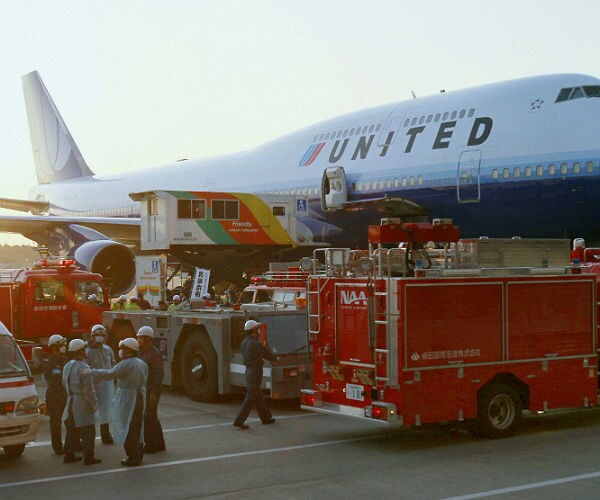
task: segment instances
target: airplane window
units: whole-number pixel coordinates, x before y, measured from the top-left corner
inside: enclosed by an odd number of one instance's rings
[[[369,128],[369,133],[372,133],[374,129],[374,125],[371,125]]]
[[[407,127],[410,122],[410,119],[406,119],[404,123],[404,127]]]
[[[499,175],[499,173],[498,169],[493,169],[492,172],[492,176],[491,174],[492,179],[498,179]]]
[[[430,123],[432,121],[433,117],[434,116],[430,114],[427,118],[427,119],[426,123]]]
[[[382,189],[384,188],[384,182],[385,181],[381,180],[379,182],[379,188]]]
[[[323,141],[324,139],[324,134],[321,134],[319,141]]]
[[[570,93],[571,95],[572,88],[564,88],[562,89],[561,89],[555,101],[556,102],[562,102],[568,100]]]
[[[590,162],[586,162],[586,173],[593,173],[594,169],[594,165],[592,161],[588,161]]]
[[[301,195],[301,189],[299,188],[296,189],[296,194],[299,195]]]
[[[577,162],[573,164],[573,173],[577,174],[581,173],[581,164],[578,162]]]
[[[424,180],[423,176],[418,176],[417,181],[418,185],[423,185],[424,181]]]
[[[468,117],[472,117],[474,115],[475,111],[475,109],[473,108],[471,108],[468,113]]]
[[[381,128],[381,124],[378,124],[376,127],[376,131],[379,131]]]
[[[442,120],[445,121],[447,120],[449,114],[448,112],[444,112]]]
[[[348,129],[345,129],[343,135],[343,137],[347,137],[348,133]]]
[[[317,195],[318,195],[319,189],[316,187],[314,187],[314,194]]]
[[[560,171],[563,175],[568,173],[568,164],[566,163],[562,163],[560,167]]]
[[[526,177],[530,177],[532,174],[532,168],[531,166],[527,166],[525,169],[524,173]]]
[[[536,168],[536,175],[539,176],[543,176],[544,174],[544,167],[542,165],[538,165]]]
[[[550,164],[548,167],[548,174],[551,175],[555,175],[556,171],[556,166],[554,164]]]
[[[462,109],[459,114],[459,118],[461,119],[465,116],[466,112],[466,110]]]
[[[341,137],[343,132],[340,130],[339,132],[338,130],[337,137],[338,138],[340,138]]]
[[[442,114],[438,113],[435,115],[434,122],[438,122],[440,119],[441,115]]]
[[[386,187],[389,188],[391,188],[392,183],[391,179],[387,179],[386,183]]]
[[[510,176],[510,169],[508,168],[504,168],[503,171],[503,177],[504,179],[508,179]]]
[[[350,136],[354,135],[355,130],[353,127],[350,131]]]
[[[362,191],[363,190],[363,186],[362,182],[359,182],[357,188],[358,191]]]
[[[584,86],[583,89],[586,95],[586,97],[600,97],[600,85],[596,85],[594,86]]]
[[[410,186],[414,186],[415,184],[415,179],[412,175],[409,180],[409,182]]]
[[[516,178],[520,177],[521,173],[521,170],[518,166],[514,168],[513,175]]]
[[[419,123],[420,125],[424,123],[425,119],[425,116],[421,116],[419,120]]]
[[[365,134],[367,132],[368,126],[365,126],[362,131],[362,134]]]
[[[569,99],[571,99],[570,100],[584,97],[584,95],[583,90],[579,87],[575,87],[577,88],[574,88],[572,93]]]
[[[451,115],[451,120],[454,120],[455,119],[457,115],[457,111],[453,111]]]
[[[330,135],[328,132],[325,137],[325,140],[328,140]]]
[[[399,187],[399,180],[400,179],[396,178],[394,180],[394,187]]]
[[[407,186],[407,181],[406,177],[403,177],[402,180],[402,186],[405,187]]]
[[[302,195],[306,196],[307,192],[307,190],[308,189],[304,188],[302,190]]]
[[[416,117],[412,119],[411,126],[414,126],[416,124],[417,120],[417,118]]]

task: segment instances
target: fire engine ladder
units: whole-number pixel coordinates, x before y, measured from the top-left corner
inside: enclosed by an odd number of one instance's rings
[[[375,381],[377,385],[387,385],[393,387],[398,387],[398,334],[397,327],[398,321],[397,292],[394,281],[389,277],[379,278],[375,280],[374,300],[374,324],[375,328],[373,345],[374,355],[374,371]],[[386,361],[386,376],[378,376],[379,359],[384,357]],[[379,332],[382,328],[385,333],[385,345],[378,345]],[[382,282],[386,283],[383,290],[378,290],[377,284]],[[383,310],[383,314],[377,312]]]
[[[313,335],[320,333],[321,323],[321,306],[320,295],[327,282],[329,281],[329,278],[321,276],[311,276],[308,278],[307,289],[307,300],[308,322],[308,332]]]

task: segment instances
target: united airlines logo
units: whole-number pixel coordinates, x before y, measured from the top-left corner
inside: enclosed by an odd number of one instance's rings
[[[299,163],[299,166],[307,166],[312,164],[318,156],[321,151],[326,143],[324,142],[322,143],[314,144],[309,147]]]
[[[341,290],[340,295],[341,303],[344,305],[360,305],[367,306],[367,299],[365,291],[360,291],[360,292],[345,290]]]

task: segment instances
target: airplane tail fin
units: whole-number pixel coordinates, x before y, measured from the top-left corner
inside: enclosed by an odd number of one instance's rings
[[[88,167],[39,75],[36,70],[22,77],[24,95],[38,184],[45,184],[78,177],[94,175],[90,168]]]

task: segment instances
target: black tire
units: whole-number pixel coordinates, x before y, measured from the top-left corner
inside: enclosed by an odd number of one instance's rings
[[[11,458],[15,458],[20,456],[23,452],[25,448],[25,443],[22,444],[6,446],[3,447],[3,448],[7,456]]]
[[[522,404],[520,396],[514,388],[506,384],[498,383],[485,388],[480,394],[478,402],[478,412],[480,431],[483,437],[495,439],[508,437],[512,435],[520,424],[522,413]]]
[[[213,402],[217,398],[218,392],[218,363],[217,356],[210,340],[206,334],[192,334],[185,342],[181,351],[179,367],[181,384],[185,393],[193,400],[205,403]]]

